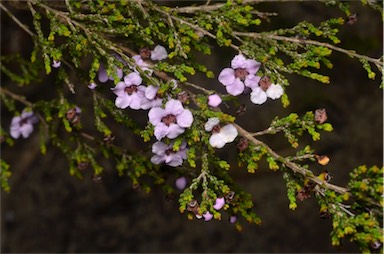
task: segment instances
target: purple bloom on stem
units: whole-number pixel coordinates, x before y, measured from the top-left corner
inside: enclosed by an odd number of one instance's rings
[[[36,116],[31,111],[27,111],[24,109],[21,115],[13,117],[10,128],[10,134],[13,138],[17,139],[21,136],[20,135],[24,138],[27,138],[32,133],[33,129],[33,124],[37,123],[38,120]]]
[[[166,50],[163,46],[159,45],[157,45],[151,52],[151,59],[154,60],[162,60],[168,57],[168,54]]]
[[[203,215],[205,221],[208,221],[212,219],[213,218],[213,214],[211,214],[211,213],[207,211],[207,213],[206,211]]]
[[[218,79],[220,83],[221,83],[225,86],[228,93],[235,96],[244,92],[245,86],[252,88],[256,87],[260,79],[261,78],[255,75],[259,69],[260,63],[256,61],[251,59],[247,59],[241,54],[234,56],[231,62],[231,68],[227,68],[223,69],[219,75]]]
[[[88,86],[89,89],[93,90],[98,86],[96,84],[92,82],[92,84],[91,82]]]
[[[179,100],[171,99],[165,105],[165,109],[158,107],[154,107],[150,110],[148,114],[150,123],[155,125],[154,134],[158,141],[165,137],[167,137],[171,139],[175,138],[181,134],[184,133],[185,129],[191,126],[193,121],[193,115],[188,109],[184,109],[182,104]]]
[[[153,144],[152,148],[152,152],[156,154],[151,158],[151,162],[155,164],[160,164],[165,162],[167,165],[175,167],[182,165],[184,159],[186,159],[186,150],[187,152],[186,146],[186,142],[182,142],[180,146],[178,151],[174,151],[173,146],[174,142],[173,142],[169,145],[166,144],[160,141],[158,141]]]
[[[237,216],[235,215],[229,217],[229,222],[233,224],[234,223],[237,221]]]
[[[180,177],[176,179],[175,182],[176,187],[180,190],[182,190],[186,187],[187,181],[185,177]]]
[[[220,210],[225,204],[225,200],[224,197],[220,197],[222,198],[217,198],[215,201],[215,205],[212,207],[216,210]]]
[[[57,68],[59,68],[61,65],[61,61],[59,61],[53,60],[53,62],[52,67]]]
[[[101,63],[98,72],[98,78],[101,83],[104,83],[108,81],[109,80],[114,80],[113,76],[108,76],[108,75],[103,63]],[[123,76],[123,70],[120,68],[115,67],[116,74],[120,80]],[[116,54],[115,53],[115,57],[121,62],[125,65],[125,63],[121,57]]]
[[[219,95],[215,94],[213,94],[208,96],[208,105],[212,107],[217,107],[221,104],[222,100]]]
[[[145,86],[141,85],[142,79],[139,74],[133,72],[124,77],[124,82],[119,82],[115,87],[111,89],[117,96],[115,103],[116,107],[123,109],[129,107],[136,110],[141,108],[142,101],[145,96]]]
[[[135,61],[137,65],[138,66],[144,71],[149,71],[151,76],[153,71],[147,67],[151,66],[150,65],[144,61],[150,59],[154,61],[158,60],[162,60],[168,57],[168,54],[166,50],[163,46],[159,45],[158,45],[152,50],[148,49],[150,48],[145,48],[141,49],[139,54],[132,57]]]

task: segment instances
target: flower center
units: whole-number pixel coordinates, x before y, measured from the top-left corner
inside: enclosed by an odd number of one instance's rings
[[[145,60],[149,59],[151,56],[151,51],[150,49],[146,47],[147,48],[143,48],[139,50],[141,51],[139,53],[142,59]]]
[[[237,68],[239,69],[235,69],[235,74],[234,74],[236,78],[238,78],[243,81],[244,81],[247,75],[249,75],[249,72],[244,68]]]
[[[217,125],[213,127],[211,132],[214,133],[219,133],[221,128],[221,126],[219,125]]]
[[[269,88],[272,83],[271,82],[268,76],[265,76],[261,78],[259,82],[259,85],[262,90],[265,91]]]
[[[135,92],[137,92],[137,87],[136,85],[132,85],[130,86],[125,88],[124,91],[129,95],[131,95]]]
[[[168,126],[173,123],[175,124],[177,121],[176,116],[175,116],[171,114],[168,115],[164,117],[163,117],[161,121],[167,125]]]
[[[171,148],[167,150],[166,149],[165,153],[168,157],[169,155],[174,153],[173,149]]]
[[[19,123],[20,127],[24,125],[25,124],[27,124],[28,120],[28,118],[24,118],[22,119],[21,119]]]

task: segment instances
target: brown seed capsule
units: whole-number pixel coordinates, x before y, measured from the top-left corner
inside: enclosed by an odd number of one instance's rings
[[[310,192],[308,189],[304,188],[301,189],[297,192],[296,197],[298,200],[302,201],[310,197],[311,197]]]
[[[229,203],[233,200],[235,193],[236,192],[232,191],[228,193],[225,197],[225,202],[228,203]]]
[[[142,59],[145,60],[149,59],[151,56],[151,50],[149,48],[145,47],[145,48],[140,49],[139,53]]]
[[[75,125],[79,123],[80,121],[80,117],[81,109],[76,106],[76,107],[70,109],[66,112],[66,116],[67,120],[71,122],[71,124]]]
[[[189,96],[188,92],[184,91],[180,92],[177,96],[179,101],[184,104],[187,102],[188,102],[189,98]]]
[[[89,163],[88,161],[80,161],[79,163],[78,161],[77,168],[80,170],[84,170],[88,167]]]
[[[356,23],[357,21],[358,14],[356,13],[352,13],[354,14],[351,14],[348,18],[347,24],[352,25]]]
[[[259,84],[260,88],[264,91],[266,91],[272,83],[270,80],[271,79],[267,76],[265,76],[261,78],[259,82]]]
[[[241,152],[247,149],[249,145],[248,140],[246,138],[242,138],[238,141],[237,145],[237,149]]]
[[[92,180],[96,183],[101,183],[102,181],[102,177],[99,175],[94,175],[92,178]]]
[[[193,212],[196,215],[200,215],[198,209],[199,211],[199,205],[197,201],[198,200],[194,200],[190,201],[187,205],[187,211]]]
[[[330,158],[328,156],[324,155],[315,155],[315,159],[316,158],[318,163],[321,165],[323,165],[323,166],[328,164],[330,160]]]
[[[371,243],[371,248],[375,250],[380,248],[381,244],[379,241],[376,241]]]
[[[236,113],[237,115],[241,115],[241,114],[245,113],[245,112],[247,108],[248,107],[244,104],[240,105],[238,108],[237,106]]]
[[[321,108],[323,109],[317,109],[315,112],[315,121],[319,123],[319,124],[323,124],[327,119],[327,116],[325,108]]]

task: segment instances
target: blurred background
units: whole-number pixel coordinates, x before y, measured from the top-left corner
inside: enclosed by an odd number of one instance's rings
[[[55,148],[49,145],[47,156],[40,155],[38,134],[36,130],[28,139],[18,139],[13,147],[1,143],[1,157],[12,166],[11,193],[1,192],[1,253],[62,252],[99,252],[215,252],[314,253],[359,252],[356,247],[347,242],[338,248],[332,247],[329,235],[332,221],[319,218],[319,207],[313,198],[298,203],[298,208],[292,212],[288,207],[285,184],[280,172],[272,172],[263,163],[255,174],[247,174],[244,169],[231,168],[231,175],[242,188],[252,194],[255,205],[254,210],[263,221],[260,226],[243,224],[243,232],[237,232],[224,215],[222,221],[189,221],[184,214],[179,214],[177,198],[170,201],[156,186],[150,194],[133,189],[127,176],[119,177],[112,164],[106,164],[102,182],[93,182],[91,172],[86,172],[83,180],[69,176],[67,159]],[[346,185],[350,171],[359,165],[383,165],[383,94],[379,87],[379,74],[376,81],[370,80],[358,61],[334,51],[332,58],[334,68],[323,72],[330,76],[332,84],[326,85],[293,75],[288,77],[291,85],[286,90],[292,104],[285,110],[279,101],[269,100],[260,107],[249,102],[249,94],[241,99],[247,106],[247,111],[237,118],[237,122],[251,132],[266,129],[275,116],[285,116],[291,112],[296,112],[301,115],[310,110],[326,107],[329,122],[333,124],[334,132],[322,133],[321,140],[315,143],[305,137],[301,144],[311,144],[318,154],[327,154],[332,159],[326,168],[333,176],[332,182],[339,185]],[[351,3],[353,12],[358,13],[358,21],[352,25],[345,24],[340,29],[341,46],[378,59],[383,54],[383,26],[380,14],[356,2]],[[288,28],[303,20],[317,24],[331,17],[345,16],[337,9],[327,8],[319,2],[305,1],[301,2],[272,2],[258,5],[260,10],[280,13],[263,29]],[[5,55],[18,52],[28,57],[33,43],[26,33],[18,28],[5,13],[1,11],[1,53]],[[22,92],[31,102],[44,98],[50,98],[56,91],[45,88],[54,84],[54,75],[50,75],[41,83],[19,88],[2,74],[1,85],[15,92]],[[229,50],[218,49],[217,54],[203,59],[216,75],[229,64],[236,52]],[[282,135],[260,138],[281,154],[286,155],[290,153],[289,145]],[[117,126],[110,126],[118,138],[116,142],[128,147],[140,146],[140,139],[129,136]],[[73,101],[83,108],[89,105],[87,86],[78,89]],[[1,113],[1,126],[7,131],[12,117],[2,104]],[[221,151],[221,157],[236,159],[233,143]],[[213,79],[212,86],[224,93],[226,89]],[[310,166],[317,174],[325,168],[314,163]],[[21,18],[27,22],[30,14],[23,14]],[[87,122],[87,116],[82,114],[82,123]],[[136,117],[146,117],[145,115],[132,113]],[[196,76],[193,81],[197,83],[201,80]],[[18,104],[20,112],[24,106]]]

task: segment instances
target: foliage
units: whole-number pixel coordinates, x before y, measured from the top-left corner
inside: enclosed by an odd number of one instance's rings
[[[363,252],[382,251],[382,180],[383,168],[360,166],[351,172],[351,180],[346,188],[331,184],[327,170],[317,176],[312,172],[308,161],[326,165],[329,160],[327,156],[319,155],[308,145],[301,147],[299,137],[308,136],[314,141],[319,141],[322,131],[333,131],[332,124],[325,122],[327,117],[318,118],[317,111],[309,111],[301,116],[294,112],[284,117],[276,117],[265,130],[251,133],[236,124],[236,118],[225,109],[206,105],[210,94],[218,94],[229,107],[239,105],[238,98],[227,94],[219,94],[208,86],[216,74],[196,59],[197,52],[207,55],[216,54],[217,48],[212,45],[229,48],[262,64],[258,76],[268,76],[272,82],[285,89],[289,84],[289,74],[296,74],[327,84],[332,83],[321,67],[332,68],[331,55],[336,51],[359,60],[371,79],[375,79],[382,69],[383,61],[335,46],[341,42],[338,37],[339,27],[348,21],[342,17],[334,17],[317,24],[303,21],[291,28],[257,32],[263,24],[272,20],[278,14],[258,11],[258,4],[262,1],[240,0],[176,8],[149,1],[73,1],[57,2],[30,0],[21,4],[0,3],[0,7],[31,37],[34,47],[28,60],[19,55],[1,55],[1,72],[18,86],[32,86],[42,81],[45,75],[54,77],[56,83],[53,97],[30,101],[11,87],[1,87],[2,104],[12,113],[19,114],[20,105],[32,108],[39,120],[40,149],[42,154],[49,152],[45,146],[49,143],[60,149],[68,160],[69,174],[82,178],[84,169],[91,167],[96,178],[104,173],[101,157],[113,161],[119,175],[129,177],[133,187],[149,192],[154,184],[162,186],[167,196],[175,193],[175,188],[165,182],[169,175],[191,177],[191,183],[179,196],[179,210],[190,219],[198,218],[209,213],[217,220],[223,219],[223,214],[242,216],[249,223],[259,224],[261,220],[254,211],[251,195],[243,191],[231,178],[229,171],[236,166],[221,158],[210,142],[211,134],[202,127],[211,118],[217,117],[222,124],[232,124],[238,132],[237,145],[238,167],[245,168],[250,174],[255,173],[261,161],[265,160],[271,170],[280,170],[286,183],[289,208],[293,210],[297,207],[297,200],[303,200],[313,195],[319,203],[321,216],[331,218],[333,222],[331,237],[333,245],[339,245],[344,237],[357,243]],[[111,98],[112,92],[98,81],[102,66],[110,79],[109,84],[112,89],[122,80],[116,69],[122,69],[123,73],[139,73],[145,85],[158,87],[158,94],[163,100],[163,105],[172,98],[178,98],[193,114],[193,124],[174,140],[171,153],[180,152],[183,140],[187,143],[186,161],[179,167],[167,167],[153,164],[149,159],[152,155],[147,149],[152,145],[156,126],[149,121],[144,124],[138,122],[123,110],[116,107]],[[282,157],[257,137],[283,133],[290,146],[296,150],[296,154]],[[157,44],[165,46],[168,52],[167,60],[149,61],[141,67],[133,58],[144,46],[153,49]],[[148,147],[140,151],[113,143],[116,126],[130,134],[141,137]],[[93,107],[79,109],[80,101],[72,99],[81,86],[90,86],[99,84],[88,91]],[[26,8],[33,20],[32,30],[13,14],[11,8]],[[1,159],[1,182],[4,190],[10,191],[8,181],[13,167]],[[337,5],[347,16],[351,15],[347,3],[336,1],[323,1],[329,6]],[[188,79],[195,74],[204,74],[208,83],[193,84]],[[14,142],[2,125],[0,138],[10,146]],[[222,210],[214,208],[216,199],[225,197],[225,205]],[[284,107],[289,107],[288,93],[284,93],[280,99]],[[90,115],[94,122],[83,123],[80,117],[85,114]],[[379,4],[368,1],[361,1],[380,11]],[[170,138],[163,138],[165,144],[170,145]],[[58,69],[52,64],[56,62],[62,63]],[[237,221],[236,228],[241,231],[241,223]]]

